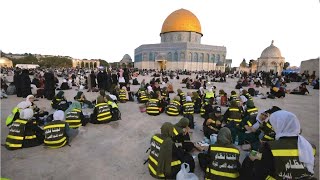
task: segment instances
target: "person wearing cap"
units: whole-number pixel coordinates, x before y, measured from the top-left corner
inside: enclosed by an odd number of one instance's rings
[[[196,113],[200,113],[200,110],[202,105],[202,101],[199,95],[195,90],[193,93],[192,91],[192,98],[194,105],[194,112]]]
[[[94,124],[101,124],[110,122],[112,120],[111,107],[107,102],[107,100],[106,98],[102,96],[98,96],[96,100],[96,104],[94,108],[93,112],[90,116],[90,122]]]
[[[215,106],[213,112],[209,114],[208,118],[206,119],[205,120],[203,124],[203,131],[205,136],[209,139],[210,139],[211,134],[218,134],[219,130],[221,129],[222,121],[221,108],[220,106]]]
[[[65,111],[69,106],[70,105],[64,96],[64,91],[59,91],[54,97],[51,103],[51,107],[54,109],[58,110],[62,110]]]
[[[170,116],[178,116],[180,114],[181,106],[180,102],[180,98],[179,96],[175,96],[173,100],[167,105],[166,110],[166,114],[168,114]]]
[[[228,108],[223,117],[223,122],[224,120],[225,124],[229,124],[231,123],[235,125],[236,126],[238,126],[242,120],[243,116],[243,111],[241,110],[236,102],[237,101],[231,101],[230,107]]]
[[[93,102],[91,102],[88,100],[86,98],[83,92],[82,91],[78,91],[77,95],[74,97],[74,101],[75,100],[81,103],[83,109],[85,107],[92,108],[94,107],[92,103]]]
[[[300,134],[301,130],[300,123],[296,115],[290,112],[282,110],[278,110],[270,115],[270,122],[276,133],[275,140],[271,142],[264,143],[260,150],[261,156],[252,154],[244,160],[241,172],[246,175],[245,179],[268,179],[272,180],[293,179],[317,179],[314,177],[315,157],[316,149],[314,145],[309,142]]]
[[[242,90],[242,95],[244,95],[248,100],[252,100],[253,102],[253,99],[251,95],[249,94],[247,90]]]
[[[253,101],[252,100],[248,100],[246,103],[246,110],[244,114],[244,117],[251,116],[256,116],[258,112],[258,108],[255,106]]]
[[[53,148],[59,148],[65,146],[67,143],[68,145],[70,134],[70,129],[68,123],[65,122],[65,115],[63,111],[59,110],[58,110],[54,112],[53,116],[53,120],[45,125],[44,127],[45,137],[44,143],[46,147]]]
[[[183,111],[183,116],[189,119],[189,127],[192,129],[194,129],[194,116],[193,118],[194,110],[194,103],[193,103],[191,98],[190,96],[186,96],[186,101],[183,105],[182,107]]]
[[[87,121],[86,121],[81,108],[81,104],[77,101],[74,101],[65,112],[66,120],[66,121],[69,125],[70,128],[76,129],[80,127],[81,126],[85,126],[87,123]]]
[[[43,130],[36,125],[32,119],[33,117],[33,111],[30,107],[25,109],[21,110],[19,115],[19,119],[15,120],[10,127],[8,137],[7,135],[5,147],[9,150],[14,150],[24,148],[37,146],[42,144],[44,140]]]
[[[173,131],[173,141],[177,143],[182,143],[182,148],[188,152],[189,152],[194,148],[195,148],[194,144],[191,142],[190,141],[190,129],[189,125],[190,123],[188,118],[183,117],[183,118],[180,119],[178,123],[174,124]]]

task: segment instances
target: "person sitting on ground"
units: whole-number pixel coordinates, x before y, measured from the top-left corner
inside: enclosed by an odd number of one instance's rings
[[[181,165],[184,162],[188,163],[192,173],[194,170],[195,164],[193,159],[189,154],[184,152],[183,149],[177,148],[174,143],[172,139],[173,135],[173,126],[170,122],[165,122],[161,127],[161,134],[156,134],[152,136],[151,141],[151,148],[148,161],[148,168],[151,176],[155,178],[161,179],[172,179],[176,178],[177,173],[180,171]]]
[[[304,137],[300,135],[301,129],[299,119],[292,113],[287,111],[281,110],[271,114],[270,118],[270,122],[276,133],[276,140],[271,142],[264,143],[259,153],[250,154],[243,162],[242,174],[244,174],[246,179],[315,179],[314,174],[315,160],[314,156],[316,151],[315,146],[308,142]]]
[[[32,119],[33,117],[33,111],[31,108],[27,108],[20,111],[19,117],[20,118],[15,121],[14,121],[10,127],[8,137],[7,135],[5,147],[9,150],[13,150],[37,146],[42,144],[44,140],[43,130],[36,125]]]
[[[156,116],[159,115],[161,110],[160,109],[160,103],[158,94],[152,91],[150,95],[150,99],[148,101],[146,105],[146,111],[148,115]]]
[[[93,102],[91,102],[88,100],[86,98],[83,92],[82,91],[78,91],[77,95],[74,97],[74,101],[75,100],[81,103],[82,108],[92,108],[94,107],[92,103]]]
[[[140,103],[144,103],[148,102],[148,98],[149,100],[148,95],[146,92],[144,87],[143,89],[142,87],[141,87],[137,92],[136,94],[138,102]]]
[[[310,93],[307,88],[306,85],[306,83],[302,83],[298,88],[292,89],[294,90],[290,92],[290,94],[305,95],[306,95],[306,93],[310,94]]]
[[[67,108],[68,110],[69,104],[69,102],[65,99],[64,95],[64,91],[59,91],[54,97],[51,103],[51,105],[53,109],[65,111]]]
[[[119,91],[119,102],[122,103],[126,103],[129,99],[128,91],[127,90],[125,86],[123,86]]]
[[[90,117],[90,122],[93,124],[99,124],[108,123],[112,120],[112,116],[111,112],[110,107],[106,101],[106,99],[102,96],[98,96],[97,98],[95,107],[93,112]]]
[[[184,91],[183,93],[181,89],[177,89],[177,96],[181,97],[180,98],[180,104],[183,105],[184,104],[186,100],[186,95],[185,97]]]
[[[221,114],[221,107],[217,106],[215,106],[212,113],[209,114],[207,119],[203,122],[203,128],[204,136],[210,139],[211,134],[218,134],[219,130],[221,129],[223,116]]]
[[[167,83],[167,89],[168,93],[174,93],[173,87],[172,83]]]
[[[65,116],[63,111],[62,110],[58,110],[54,112],[53,116],[53,120],[45,125],[44,127],[45,137],[44,143],[46,147],[53,148],[60,148],[64,146],[70,142],[71,138],[71,134],[70,129],[68,123],[65,122]]]
[[[214,144],[209,146],[208,153],[199,153],[198,157],[200,166],[203,171],[205,171],[205,179],[240,179],[240,175],[239,172],[241,168],[240,160],[240,152],[237,147],[232,144],[233,140],[232,141],[231,131],[225,127],[220,129],[217,138],[217,142]],[[221,165],[226,164],[223,166]]]
[[[27,101],[23,101],[21,102],[20,102],[17,106],[12,109],[11,113],[6,119],[6,124],[10,129],[10,127],[15,120],[19,118],[20,114],[20,110],[21,111],[27,108],[28,108],[32,105],[31,102]]]
[[[75,129],[79,128],[81,125],[84,126],[87,124],[87,123],[84,116],[82,112],[81,105],[79,102],[75,101],[74,101],[65,112],[66,121],[69,125],[70,128]]]
[[[180,113],[181,109],[180,98],[179,96],[175,96],[173,100],[171,101],[170,102],[167,106],[166,109],[166,114],[168,114],[170,116],[178,116]]]
[[[194,103],[193,103],[191,98],[190,96],[186,96],[186,102],[183,104],[182,109],[184,118],[185,117],[189,119],[189,124],[188,126],[192,129],[194,129],[194,116],[193,118],[194,110]]]
[[[32,108],[34,113],[34,117],[36,121],[39,125],[42,125],[44,122],[45,117],[49,115],[49,112],[45,111],[45,108],[38,108],[36,104],[34,103],[35,99],[36,98],[32,95],[29,95],[26,97],[26,101],[31,103],[30,109],[31,108]]]
[[[111,109],[112,119],[112,121],[121,120],[121,113],[117,104],[112,98],[110,95],[106,95],[105,98],[108,104]]]
[[[182,143],[182,148],[187,152],[189,152],[193,150],[193,148],[195,148],[194,144],[190,141],[190,134],[188,133],[192,133],[190,130],[189,123],[190,125],[189,119],[188,119],[184,117],[180,119],[179,122],[174,125],[173,132],[173,141],[177,143]]]
[[[200,113],[201,103],[202,100],[201,99],[199,95],[195,90],[193,93],[192,91],[192,98],[194,105],[194,113]]]
[[[137,79],[136,77],[134,80],[133,78],[133,82],[132,85],[140,85],[140,84]]]
[[[70,87],[66,79],[63,79],[63,81],[60,86],[59,90],[68,90],[73,88],[71,87]]]

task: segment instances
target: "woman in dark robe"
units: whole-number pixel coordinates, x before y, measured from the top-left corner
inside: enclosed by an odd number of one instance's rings
[[[48,100],[52,100],[55,95],[55,80],[54,75],[52,71],[53,70],[49,71],[44,74],[45,82],[45,86],[44,88],[45,92],[45,96]]]
[[[31,89],[31,80],[29,76],[29,71],[27,69],[23,69],[25,70],[22,70],[20,81],[21,89],[21,93],[22,97],[26,98],[28,95],[32,94]]]

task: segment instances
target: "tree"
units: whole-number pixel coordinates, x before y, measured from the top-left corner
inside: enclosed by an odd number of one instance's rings
[[[247,60],[243,59],[240,65],[242,67],[246,67],[247,65],[246,61]]]
[[[100,66],[104,66],[108,68],[109,68],[109,63],[107,61],[99,59],[100,65]]]
[[[290,63],[289,62],[285,62],[283,68],[285,71],[290,65]]]

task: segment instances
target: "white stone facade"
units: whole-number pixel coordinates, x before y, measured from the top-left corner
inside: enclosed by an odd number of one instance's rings
[[[304,61],[301,62],[300,70],[300,74],[301,73],[307,72],[309,75],[313,75],[311,74],[315,73],[316,77],[319,77],[319,58],[315,58],[317,59],[312,59]]]

